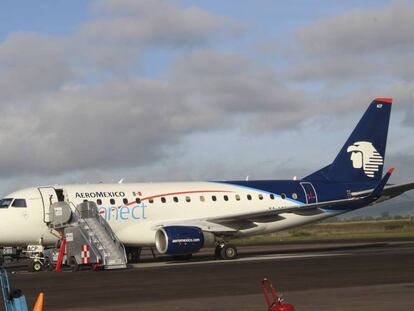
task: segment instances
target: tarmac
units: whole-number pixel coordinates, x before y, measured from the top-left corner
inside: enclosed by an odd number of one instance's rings
[[[239,248],[240,258],[233,261],[213,260],[211,249],[204,250],[189,261],[175,262],[164,257],[152,259],[148,252],[143,257],[143,262],[131,265],[127,270],[93,272],[89,271],[56,273],[52,272],[29,273],[17,268],[9,268],[12,287],[21,289],[26,296],[30,309],[40,291],[45,292],[45,310],[226,310],[267,310],[260,283],[264,276],[270,278],[278,292],[282,293],[286,301],[294,305],[297,310],[378,311],[387,310],[414,310],[414,240],[406,239],[389,240],[350,241],[340,242],[334,241],[298,244],[281,244],[269,246],[248,246]]]

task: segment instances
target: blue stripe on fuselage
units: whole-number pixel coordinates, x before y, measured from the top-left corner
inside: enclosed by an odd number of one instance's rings
[[[285,200],[289,201],[300,206],[306,204],[306,199],[304,195],[303,190],[298,182],[290,181],[263,181],[257,180],[259,181],[215,181],[215,183],[225,184],[241,188],[255,191],[268,194],[272,194],[280,198],[282,193],[286,194]],[[298,195],[298,199],[289,198],[294,192]],[[274,184],[280,185],[278,186]]]
[[[295,204],[301,206],[306,204],[306,197],[300,183],[308,181],[300,180],[295,181],[291,180],[253,180],[251,181],[215,181],[215,183],[225,184],[270,194],[280,197],[282,193],[286,194],[286,199]],[[371,183],[347,183],[325,182],[312,182],[319,200],[319,202],[331,201],[335,200],[346,199],[348,196],[348,192],[356,192],[371,189],[376,186]],[[363,205],[347,204],[348,205],[321,209],[325,211],[351,211],[366,206],[367,204]],[[290,198],[294,192],[299,196],[297,200]]]

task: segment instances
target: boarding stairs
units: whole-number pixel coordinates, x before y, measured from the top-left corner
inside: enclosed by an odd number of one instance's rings
[[[102,264],[105,269],[119,269],[126,268],[127,264],[127,258],[123,244],[119,240],[108,224],[105,219],[95,212],[95,217],[78,218],[78,223],[80,228],[89,238],[90,243],[96,247],[102,256]]]
[[[50,209],[51,220],[49,227],[63,231],[65,235],[69,248],[81,251],[82,245],[87,244],[91,253],[99,260],[100,266],[107,270],[114,269],[121,269],[127,267],[127,258],[124,246],[117,237],[105,219],[98,214],[96,203],[88,201],[75,206],[73,203],[61,202],[52,203]],[[70,231],[73,240],[67,238]]]

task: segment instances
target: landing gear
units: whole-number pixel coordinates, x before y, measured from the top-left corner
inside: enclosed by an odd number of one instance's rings
[[[42,270],[43,268],[43,264],[38,260],[31,260],[28,264],[28,271],[31,272],[38,272]]]
[[[221,253],[220,255],[222,247],[222,245],[221,244],[217,244],[215,248],[215,259],[220,259],[221,257]]]
[[[218,259],[222,259],[227,260],[236,259],[238,256],[237,249],[235,245],[231,244],[223,243],[221,243],[217,245],[215,249],[215,258]]]
[[[72,272],[76,272],[80,270],[80,267],[78,263],[77,262],[75,257],[71,257],[69,261],[69,265],[72,271]]]
[[[128,263],[137,263],[140,261],[140,257],[142,249],[141,247],[125,247],[127,255]]]

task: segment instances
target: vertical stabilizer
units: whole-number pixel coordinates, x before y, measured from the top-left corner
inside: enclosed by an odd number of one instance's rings
[[[360,182],[373,182],[378,183],[382,177],[384,163],[389,122],[392,103],[392,98],[376,98],[370,105],[341,150],[333,162],[326,167],[304,178],[305,180],[314,181]]]

